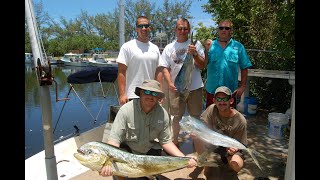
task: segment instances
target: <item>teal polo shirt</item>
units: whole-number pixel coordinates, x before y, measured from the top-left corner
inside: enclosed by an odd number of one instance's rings
[[[215,91],[219,86],[225,86],[229,87],[232,92],[238,88],[238,80],[239,66],[241,70],[251,67],[252,65],[245,48],[241,43],[231,38],[227,46],[223,49],[218,42],[218,39],[214,40],[209,50],[208,54],[207,75],[205,90],[213,95]]]

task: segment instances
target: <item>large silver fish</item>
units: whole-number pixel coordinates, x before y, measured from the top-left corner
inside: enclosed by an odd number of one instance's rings
[[[241,149],[247,151],[250,155],[254,161],[255,163],[259,168],[261,171],[261,168],[258,161],[257,160],[256,156],[266,159],[267,158],[255,150],[247,147],[246,146],[235,139],[217,132],[208,128],[206,124],[202,121],[196,118],[189,116],[185,116],[179,123],[182,130],[188,133],[194,134],[196,137],[206,142],[217,146],[230,147]]]
[[[175,79],[175,80],[174,84],[180,94],[181,97],[185,100],[186,100],[190,92],[190,88],[191,84],[192,74],[194,67],[194,60],[193,55],[192,55],[188,53],[187,54],[183,62],[183,64],[180,70]],[[193,33],[192,31],[191,38],[191,42],[194,46],[196,43],[196,39],[194,42],[193,39]]]
[[[78,153],[74,153],[74,157],[83,165],[87,167],[92,170],[100,172],[104,165],[112,165],[113,175],[133,178],[138,177],[146,177],[176,170],[184,168],[188,166],[189,157],[158,156],[142,155],[133,154],[108,144],[101,142],[88,142],[80,147],[78,150]],[[205,152],[198,157],[198,166],[217,166],[216,162],[208,160],[212,154]]]

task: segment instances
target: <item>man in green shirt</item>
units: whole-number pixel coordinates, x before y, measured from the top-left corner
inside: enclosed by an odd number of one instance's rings
[[[123,105],[119,110],[112,125],[110,134],[106,143],[126,149],[130,152],[136,154],[156,155],[160,157],[162,149],[172,156],[185,156],[176,146],[171,139],[172,136],[169,124],[169,116],[167,112],[159,103],[164,96],[164,94],[161,89],[159,81],[153,80],[145,80],[141,86],[136,87],[135,94],[141,98],[131,100]],[[112,176],[112,171],[111,166],[104,166],[100,174],[102,176]],[[195,158],[190,158],[188,167],[193,167],[197,165]],[[118,177],[118,180],[125,178],[123,177]]]

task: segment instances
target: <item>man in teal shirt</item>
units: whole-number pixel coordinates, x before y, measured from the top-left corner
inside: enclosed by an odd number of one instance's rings
[[[219,23],[218,32],[218,38],[213,41],[211,46],[208,52],[208,55],[205,60],[205,64],[207,68],[207,76],[205,88],[206,90],[206,107],[212,104],[215,90],[221,86],[226,86],[232,90],[234,99],[240,99],[243,92],[244,92],[246,85],[248,70],[252,65],[245,48],[243,44],[231,38],[232,30],[232,22],[229,20],[223,20]],[[241,82],[238,86],[238,78],[239,68],[241,72]],[[234,101],[233,107],[237,106],[236,105],[236,101]]]

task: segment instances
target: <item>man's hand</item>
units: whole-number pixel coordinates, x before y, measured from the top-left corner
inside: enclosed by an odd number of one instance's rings
[[[128,102],[129,100],[127,96],[125,95],[123,95],[119,97],[119,101],[120,105],[122,105]]]
[[[170,82],[168,85],[170,91],[177,91],[177,89],[174,84],[173,82]]]
[[[190,157],[188,164],[188,166],[186,167],[191,168],[197,166],[197,161],[198,161],[196,156],[188,155],[185,157]]]
[[[196,46],[192,44],[191,43],[188,47],[188,53],[189,53],[194,56],[195,55],[197,51],[196,50]]]
[[[231,148],[226,148],[227,152],[228,155],[232,156],[239,151],[238,150],[237,148],[233,148],[229,147]]]
[[[112,176],[113,174],[112,167],[109,165],[105,166],[101,169],[100,175],[105,177],[108,176]]]

